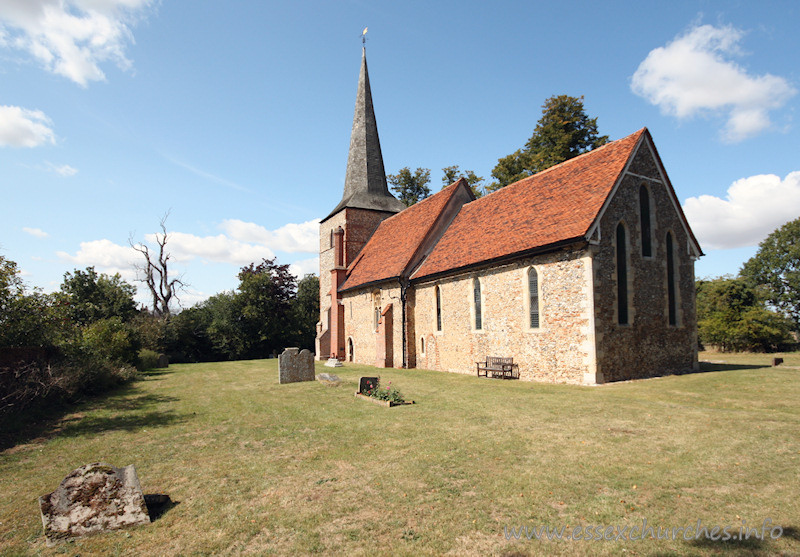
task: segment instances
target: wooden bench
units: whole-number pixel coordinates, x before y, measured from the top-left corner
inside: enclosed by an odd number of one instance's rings
[[[482,375],[487,377],[509,379],[519,379],[519,366],[513,362],[513,358],[507,357],[497,357],[487,356],[485,361],[481,362],[476,362],[478,376]]]

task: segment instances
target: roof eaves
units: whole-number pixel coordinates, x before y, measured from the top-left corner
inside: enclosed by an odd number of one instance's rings
[[[584,236],[579,236],[572,238],[563,240],[542,246],[540,246],[490,259],[480,261],[457,267],[452,268],[418,277],[411,275],[411,282],[417,284],[439,279],[447,276],[460,274],[475,269],[483,267],[501,264],[518,259],[547,253],[575,245],[580,245],[588,243]]]

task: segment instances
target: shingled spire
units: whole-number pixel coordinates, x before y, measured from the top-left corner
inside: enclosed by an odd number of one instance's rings
[[[365,51],[362,48],[362,58],[351,138],[343,196],[339,204],[323,221],[329,218],[345,208],[356,208],[395,213],[404,209],[405,205],[390,194],[388,189],[371,94]]]

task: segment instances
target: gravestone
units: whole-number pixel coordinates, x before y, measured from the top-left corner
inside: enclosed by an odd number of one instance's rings
[[[315,381],[315,376],[313,353],[306,349],[301,350],[295,347],[290,348],[286,348],[283,353],[279,356],[279,383],[282,384],[305,381]]]
[[[783,358],[775,357],[772,360],[772,366],[775,367],[780,365],[784,363],[784,362]]]
[[[363,394],[370,390],[377,388],[379,384],[379,377],[361,377],[359,381],[359,388],[358,393]]]
[[[168,368],[169,364],[169,356],[165,354],[159,354],[156,368]]]
[[[317,380],[332,383],[339,383],[341,380],[337,375],[333,374],[326,373],[322,373],[317,376]]]
[[[50,548],[57,543],[66,539],[124,527],[150,523],[150,519],[144,497],[133,464],[120,469],[103,463],[95,463],[85,465],[71,472],[52,493],[39,497],[40,510],[47,544]]]

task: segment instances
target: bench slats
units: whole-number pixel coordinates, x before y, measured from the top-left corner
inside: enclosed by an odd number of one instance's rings
[[[518,364],[515,364],[512,357],[507,357],[487,356],[485,362],[476,362],[478,376],[482,375],[488,377],[490,372],[492,378],[505,378],[510,379],[519,378],[519,373]]]

